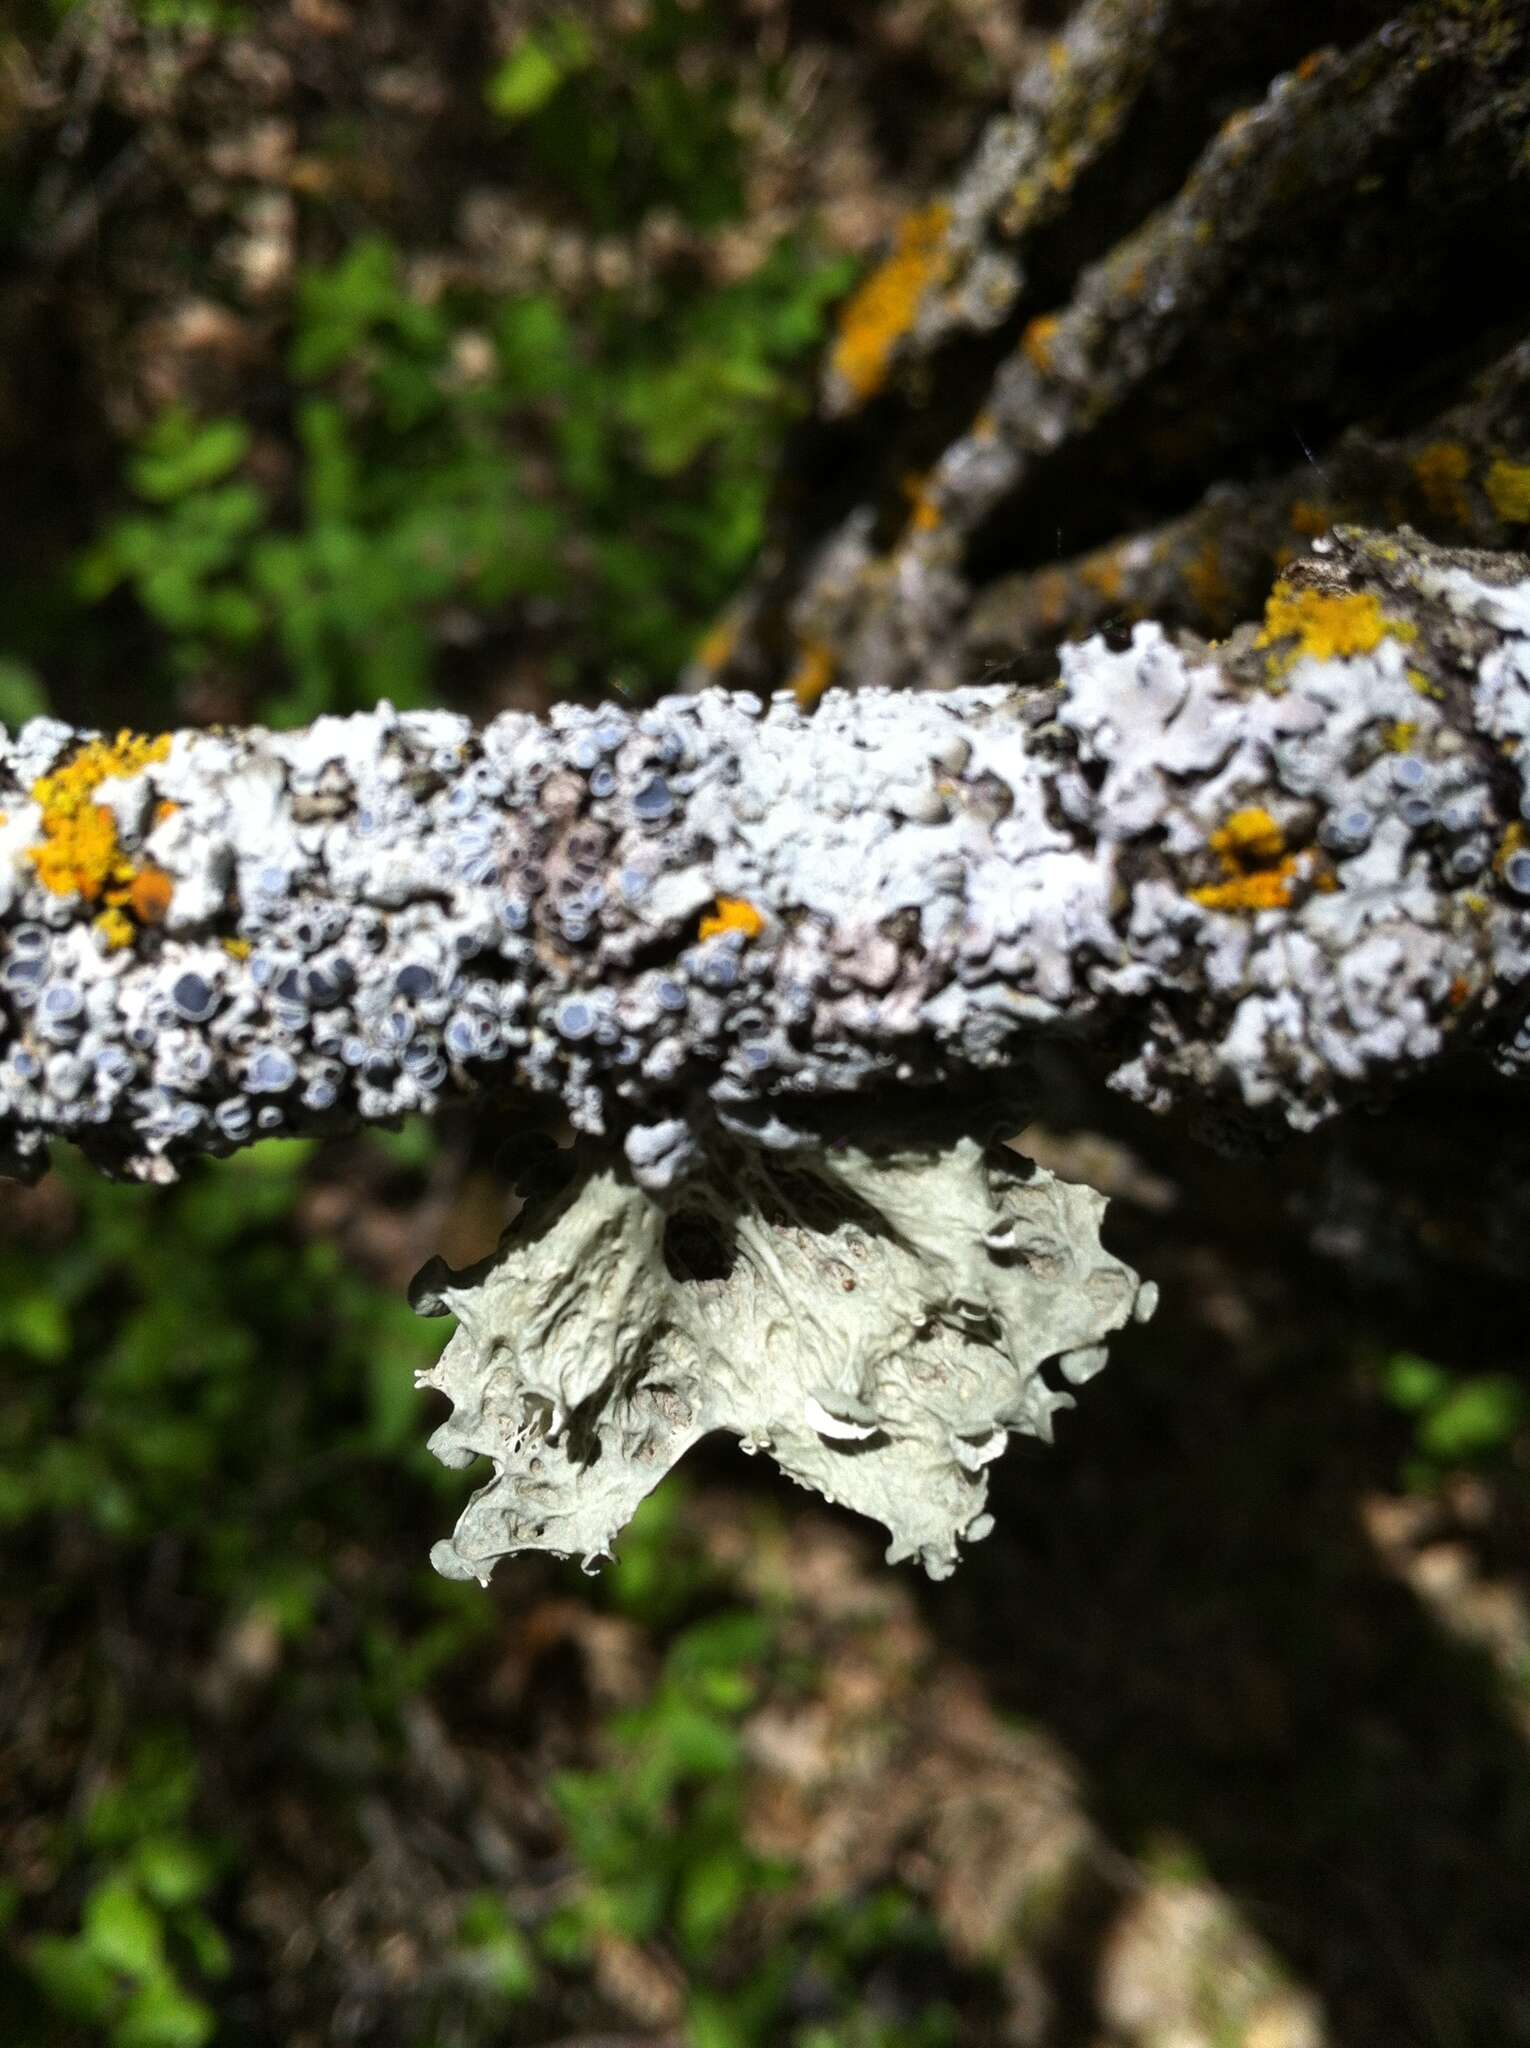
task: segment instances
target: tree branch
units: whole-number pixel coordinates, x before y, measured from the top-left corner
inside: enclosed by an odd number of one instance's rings
[[[1517,490],[1494,490],[1494,459],[1523,463],[1522,408],[1466,399],[1470,378],[1526,331],[1521,283],[1530,235],[1530,182],[1522,175],[1530,124],[1530,16],[1521,8],[1247,6],[1239,0],[1084,0],[1055,44],[1016,81],[1013,110],[996,119],[947,194],[908,224],[899,247],[843,312],[814,422],[787,467],[774,534],[712,653],[716,681],[768,691],[782,683],[947,687],[981,678],[993,660],[1033,656],[1105,616],[1147,616],[1225,633],[1279,562],[1338,520],[1390,527],[1412,518],[1436,539],[1506,545],[1530,516]],[[1216,487],[1232,497],[1193,537],[1160,530]],[[1105,603],[1091,614],[1060,562],[1099,547],[1086,576]],[[1378,461],[1332,444],[1363,421],[1386,436]],[[1465,402],[1468,419],[1408,446],[1414,424]],[[1300,488],[1261,483],[1302,457]]]
[[[1281,1116],[1300,1129],[1474,1038],[1510,1067],[1530,1057],[1522,1016],[1530,963],[1530,567],[1521,557],[1444,552],[1412,537],[1349,533],[1278,583],[1264,621],[1210,651],[1142,625],[1122,652],[1098,640],[1063,650],[1059,685],[902,695],[830,692],[813,712],[713,690],[641,711],[561,707],[545,722],[507,713],[479,732],[449,714],[370,714],[289,733],[181,733],[161,742],[102,742],[41,719],[0,742],[0,1149],[7,1171],[36,1172],[47,1138],[68,1137],[105,1169],[151,1179],[271,1133],[321,1132],[391,1118],[491,1086],[561,1102],[578,1129],[620,1137],[639,1181],[666,1188],[710,1117],[767,1145],[791,1145],[822,1098],[899,1091],[1020,1066],[1038,1038],[1091,1032],[1108,1042],[1115,1084],[1153,1107]]]

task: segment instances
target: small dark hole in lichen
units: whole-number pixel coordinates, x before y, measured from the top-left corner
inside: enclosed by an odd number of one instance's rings
[[[729,1278],[737,1261],[736,1239],[715,1219],[695,1211],[680,1210],[666,1220],[662,1248],[666,1268],[672,1279],[683,1282],[721,1281]]]

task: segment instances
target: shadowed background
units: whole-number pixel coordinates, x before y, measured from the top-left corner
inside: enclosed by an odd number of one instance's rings
[[[67,1160],[36,1190],[0,1189],[0,2035],[21,2048],[690,2043],[695,2048],[1451,2048],[1530,2041],[1530,1712],[1523,1168],[1516,1099],[1458,1076],[1273,1162],[1222,1163],[1057,1070],[1028,1148],[1117,1197],[1107,1241],[1165,1287],[1157,1322],[1124,1340],[1049,1454],[1017,1443],[997,1472],[997,1532],[945,1586],[883,1571],[876,1536],[718,1446],[652,1503],[603,1577],[518,1559],[484,1592],[438,1581],[424,1561],[468,1489],[422,1449],[436,1410],[411,1382],[442,1339],[402,1305],[407,1278],[434,1251],[458,1265],[491,1246],[508,1212],[493,1121],[468,1117],[322,1148],[274,1144],[158,1191],[100,1185]],[[636,702],[727,656],[727,604],[782,521],[823,530],[869,465],[895,522],[919,513],[914,458],[804,420],[851,287],[949,174],[1070,9],[979,0],[368,4],[27,0],[0,41],[0,721],[48,710],[115,730],[439,703],[479,716],[609,691]],[[1036,291],[1059,290],[1111,221],[1169,196],[1201,135],[1300,51],[1308,10],[1290,10],[1178,114],[1173,96],[1148,108],[1134,184],[1101,178],[1036,253]],[[1185,509],[1208,474],[1199,454],[1123,507],[1100,437],[1058,469],[1046,509],[985,530],[986,573],[1033,571],[1136,520]],[[949,360],[927,431],[952,432],[966,389]],[[1285,432],[1241,456],[1257,481],[1295,459]],[[1357,37],[1385,10],[1354,5],[1333,30]],[[1520,287],[1482,285],[1496,319]]]

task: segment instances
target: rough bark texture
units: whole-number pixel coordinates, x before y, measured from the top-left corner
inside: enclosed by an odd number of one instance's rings
[[[1251,612],[1275,568],[1340,519],[1390,528],[1407,519],[1435,539],[1511,545],[1529,520],[1521,357],[1498,360],[1526,332],[1530,269],[1530,12],[1522,3],[1263,9],[1201,0],[1090,0],[1027,75],[949,194],[909,221],[886,265],[847,306],[826,366],[819,415],[787,469],[776,536],[731,621],[707,646],[712,676],[767,691],[789,681],[806,695],[832,682],[949,687],[1013,661],[1037,673],[1056,641],[1103,620],[1146,616],[1220,633]]]
[[[1302,1128],[1476,1035],[1510,1066],[1530,1055],[1521,1020],[1530,960],[1530,565],[1515,557],[1441,552],[1415,539],[1350,534],[1298,565],[1272,592],[1265,618],[1218,648],[1180,647],[1147,624],[1118,652],[1099,639],[1065,650],[1056,687],[827,694],[814,709],[713,690],[631,714],[610,708],[500,717],[480,733],[445,713],[322,720],[310,730],[95,740],[39,720],[0,745],[0,1145],[10,1170],[37,1168],[47,1137],[69,1136],[107,1169],[159,1177],[198,1152],[433,1108],[450,1092],[495,1085],[562,1102],[577,1129],[620,1136],[637,1180],[659,1192],[683,1178],[710,1118],[771,1147],[797,1143],[826,1099],[1019,1068],[1041,1038],[1093,1032],[1109,1041],[1116,1085],[1154,1107],[1279,1116]]]

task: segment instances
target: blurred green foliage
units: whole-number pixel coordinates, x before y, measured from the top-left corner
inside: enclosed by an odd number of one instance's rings
[[[244,420],[165,412],[130,456],[126,479],[136,502],[79,559],[75,590],[90,605],[126,587],[161,633],[169,680],[190,678],[216,660],[284,678],[259,708],[278,724],[388,700],[413,707],[437,698],[441,617],[452,606],[477,621],[474,632],[512,628],[528,607],[551,607],[557,638],[545,660],[553,690],[616,688],[646,697],[671,679],[751,558],[761,537],[771,453],[792,410],[798,381],[788,371],[819,338],[827,305],[846,283],[845,267],[786,242],[748,280],[713,290],[674,290],[641,307],[619,292],[602,293],[576,324],[549,293],[492,303],[475,294],[425,302],[411,292],[399,252],[383,237],[364,235],[333,265],[300,280],[288,360],[292,384],[292,482],[278,493],[251,477],[252,429]]]
[[[215,1883],[221,1859],[216,1848],[187,1828],[197,1777],[195,1763],[174,1730],[138,1740],[122,1781],[98,1794],[85,1813],[74,1848],[90,1873],[77,1934],[38,1936],[29,1944],[26,1961],[54,2011],[88,2025],[116,2048],[200,2048],[214,2036],[214,2015],[194,1987],[215,1984],[229,1973],[229,1948],[204,1904]]]
[[[687,2031],[692,2048],[943,2048],[954,2039],[952,2013],[937,2001],[914,1998],[915,2018],[879,2018],[866,2001],[867,1978],[890,1962],[936,1951],[933,1931],[901,1890],[806,1910],[789,1902],[793,1867],[750,1848],[746,1823],[748,1765],[738,1726],[772,1670],[780,1686],[779,1647],[772,1618],[758,1610],[723,1610],[700,1618],[674,1636],[650,1697],[608,1726],[611,1761],[604,1769],[562,1773],[552,1788],[584,1881],[577,1899],[542,1926],[542,1949],[563,1966],[579,1962],[603,1933],[641,1944],[661,1939],[675,1948],[688,1970]],[[738,1938],[747,1918],[751,1939]]]
[[[282,1541],[280,1503],[272,1501],[272,1443],[326,1444],[337,1459],[400,1458],[419,1476],[435,1478],[418,1440],[412,1369],[432,1359],[440,1341],[407,1308],[348,1269],[333,1245],[297,1234],[292,1215],[311,1146],[291,1140],[239,1156],[160,1194],[101,1183],[75,1164],[61,1164],[79,1210],[72,1241],[45,1262],[0,1244],[0,1528],[40,1515],[78,1514],[110,1537],[136,1543],[169,1529],[197,1547],[220,1586],[233,1594],[274,1573],[279,1584],[300,1560]],[[306,1333],[314,1355],[300,1376],[272,1370]],[[213,1527],[204,1508],[207,1487],[216,1485],[225,1511]]]
[[[724,76],[696,77],[681,60],[722,34],[728,10],[713,0],[651,0],[625,34],[596,41],[574,7],[557,6],[541,10],[486,82],[485,101],[501,120],[522,130],[540,168],[575,198],[598,233],[626,225],[656,207],[669,207],[697,225],[710,226],[740,216],[744,203],[738,147],[732,121],[733,97]]]
[[[1381,1390],[1389,1403],[1412,1420],[1413,1449],[1404,1473],[1410,1484],[1423,1490],[1437,1485],[1443,1474],[1452,1469],[1480,1467],[1502,1462],[1530,1423],[1530,1402],[1522,1382],[1503,1373],[1475,1374],[1457,1372],[1412,1353],[1395,1353],[1383,1364]]]
[[[237,30],[246,19],[246,9],[235,0],[128,0],[128,11],[150,31],[171,32],[229,33]],[[51,12],[60,21],[93,5],[93,0],[51,0]]]

